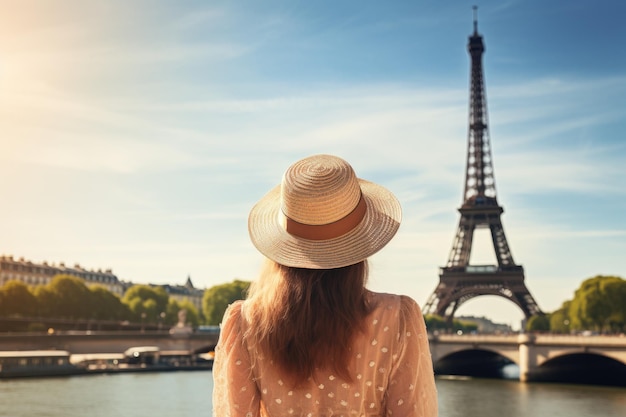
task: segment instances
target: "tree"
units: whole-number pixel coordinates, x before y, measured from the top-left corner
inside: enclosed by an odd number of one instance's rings
[[[37,310],[37,300],[26,285],[20,281],[14,280],[6,283],[0,289],[0,315],[8,316],[13,315],[28,317],[34,316]]]
[[[179,303],[180,310],[186,310],[186,316],[187,324],[195,328],[200,324],[199,315],[198,309],[188,300],[185,300]]]
[[[129,318],[130,312],[127,305],[123,304],[120,298],[101,285],[97,285],[90,288],[89,289],[91,293],[91,310],[90,318],[98,320],[120,320]]]
[[[453,319],[451,324],[446,321],[445,319],[438,315],[434,314],[427,314],[424,318],[427,329],[429,332],[436,331],[442,331],[447,332],[451,331],[455,332],[459,331],[464,332],[474,332],[478,329],[478,325],[472,322]]]
[[[428,314],[424,316],[426,326],[428,331],[443,330],[447,330],[447,324],[445,320],[441,316],[434,314]]]
[[[178,312],[181,308],[177,300],[170,298],[167,307],[165,311],[166,314],[164,320],[164,324],[173,325],[177,324],[178,320]]]
[[[617,333],[626,331],[626,280],[621,279],[619,280],[615,280],[607,281],[604,286],[604,290],[606,295],[606,303],[612,306],[612,307],[605,320],[605,326],[606,330]]]
[[[531,331],[546,332],[550,330],[550,320],[549,316],[542,314],[537,314],[530,317],[526,325],[526,330]]]
[[[58,303],[55,294],[48,285],[43,286],[38,286],[34,287],[34,295],[37,300],[37,311],[36,315],[40,317],[57,317],[56,311],[57,311],[56,307]]]
[[[584,281],[575,293],[574,298],[570,304],[568,314],[570,318],[572,329],[581,330],[612,331],[610,330],[623,329],[625,325],[624,311],[626,302],[626,281],[619,277],[598,275]]]
[[[204,292],[202,303],[203,303],[203,309],[206,322],[210,325],[218,325],[221,321],[225,311],[229,305],[238,300],[244,299],[247,291],[250,285],[248,281],[235,280],[231,283],[223,284],[212,287],[208,289]]]
[[[549,318],[550,324],[550,330],[555,333],[561,333],[566,334],[570,333],[570,325],[571,321],[569,317],[569,310],[571,301],[565,301],[559,310],[557,310],[550,314]]]
[[[53,300],[55,304],[53,307],[53,314],[58,317],[78,319],[84,319],[89,318],[91,307],[91,293],[82,279],[74,276],[61,274],[54,277],[52,281],[48,284],[50,290],[53,294]]]
[[[160,287],[154,287],[147,285],[134,285],[126,291],[121,301],[128,306],[135,320],[146,319],[148,323],[156,323],[160,318],[160,313],[166,311],[168,305],[169,297],[166,291]]]

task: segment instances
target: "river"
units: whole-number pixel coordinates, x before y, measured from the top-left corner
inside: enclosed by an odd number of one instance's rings
[[[212,376],[210,371],[176,372],[82,376],[51,378],[0,380],[0,416],[9,417],[211,417]],[[437,378],[441,417],[626,417],[626,388],[552,384],[526,384],[508,380],[470,379],[453,379]]]

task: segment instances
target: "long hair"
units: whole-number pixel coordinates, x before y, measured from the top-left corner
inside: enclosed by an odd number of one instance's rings
[[[260,348],[264,356],[269,357],[296,386],[312,376],[316,369],[332,370],[340,377],[348,381],[352,380],[349,367],[351,360],[351,348],[355,335],[364,329],[366,316],[371,312],[367,302],[365,286],[368,272],[367,261],[338,269],[319,270],[287,267],[268,260],[265,265],[258,280],[251,285],[243,313],[249,323],[245,338]]]

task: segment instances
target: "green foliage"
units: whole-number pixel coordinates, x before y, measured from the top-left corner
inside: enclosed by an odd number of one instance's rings
[[[568,313],[571,329],[576,330],[593,330],[601,332],[611,332],[624,331],[626,327],[626,280],[619,277],[598,275],[584,281],[576,292],[573,299],[569,305]]]
[[[164,320],[164,324],[171,325],[175,325],[178,320],[178,312],[181,308],[178,302],[174,299],[170,297],[167,307],[165,311],[166,314]]]
[[[186,316],[187,324],[192,327],[197,328],[200,323],[200,319],[198,310],[189,300],[185,300],[179,303],[181,311],[182,309],[186,310]]]
[[[187,325],[195,328],[199,326],[201,321],[199,312],[195,305],[189,300],[178,301],[172,298],[170,299],[165,313],[164,324],[171,326],[178,323],[178,315],[179,311],[184,310],[186,311],[186,323]]]
[[[442,330],[446,330],[448,326],[445,320],[441,316],[433,314],[429,314],[424,316],[425,321],[428,331]]]
[[[478,327],[479,326],[475,323],[461,320],[453,320],[453,329],[456,331],[460,330],[465,333],[466,332],[472,332],[477,331]]]
[[[159,314],[161,309],[158,308],[157,301],[154,299],[148,299],[143,301],[142,306],[142,318],[147,322],[154,322],[158,321]]]
[[[48,284],[49,289],[53,295],[52,300],[54,304],[53,309],[58,317],[77,319],[87,319],[90,315],[90,311],[91,293],[82,279],[74,276],[61,274],[54,277],[52,281]]]
[[[126,291],[121,301],[127,305],[134,319],[138,321],[141,320],[147,323],[157,323],[160,319],[160,312],[166,312],[169,300],[169,297],[164,288],[158,287],[154,287],[147,285],[134,285]]]
[[[572,300],[565,301],[560,308],[548,316],[551,333],[568,333],[586,330],[617,333],[626,331],[626,280],[616,276],[607,276],[599,275],[583,281],[576,291]]]
[[[27,285],[26,285],[20,281],[15,280],[5,283],[0,289],[0,316],[10,316],[14,315],[27,317],[32,316],[37,312],[37,299],[31,292]]]
[[[57,301],[54,293],[49,286],[35,286],[34,289],[34,295],[37,300],[37,311],[36,315],[40,317],[57,317],[57,313],[56,309]]]
[[[541,314],[531,316],[526,324],[526,330],[531,331],[546,332],[550,330],[550,319],[547,315]]]
[[[130,320],[171,326],[177,323],[179,310],[186,309],[188,323],[196,328],[203,320],[196,307],[189,301],[179,302],[170,298],[164,288],[145,285],[136,285],[128,289],[122,300],[102,286],[87,287],[82,279],[68,275],[58,275],[47,285],[30,288],[20,281],[10,281],[0,287],[0,316],[50,317],[91,320]],[[602,332],[626,332],[626,280],[620,277],[599,275],[583,281],[571,300],[565,301],[561,308],[549,314],[530,317],[526,328],[530,331],[550,331],[554,333],[569,333],[584,330],[592,330]],[[230,283],[215,286],[205,291],[202,302],[206,324],[213,325],[219,324],[227,307],[235,301],[244,298],[251,282],[236,280]],[[428,314],[425,318],[428,331],[457,331],[470,332],[477,329],[477,324],[454,320],[451,326],[439,316]]]
[[[570,325],[571,321],[569,317],[569,307],[571,303],[570,301],[566,301],[559,310],[557,310],[549,315],[550,332],[557,333],[567,334],[571,332],[571,327]]]
[[[196,328],[202,321],[201,314],[191,301],[176,302],[174,299],[170,300],[169,296],[164,288],[147,285],[136,285],[128,289],[122,299],[104,287],[99,285],[88,287],[82,279],[69,275],[56,275],[48,285],[30,288],[18,280],[8,282],[0,288],[0,316],[46,317],[63,319],[116,321],[127,320],[149,324],[158,324],[162,327],[174,325],[178,322],[178,311],[185,309],[188,324]]]
[[[220,324],[225,311],[228,306],[237,300],[245,299],[245,295],[250,285],[248,281],[235,280],[231,283],[223,284],[212,287],[206,290],[203,296],[203,308],[206,324],[211,325],[216,325]]]
[[[478,327],[476,323],[475,323],[453,319],[451,327],[449,323],[440,316],[432,314],[433,315],[429,314],[424,317],[426,325],[428,331],[453,331],[455,332],[460,331],[465,333],[470,332],[476,331]]]
[[[611,306],[611,307],[606,316],[603,324],[606,330],[612,332],[622,332],[626,331],[626,280],[621,279],[619,280],[615,280],[607,281],[604,286],[604,291],[606,295],[605,302]]]
[[[100,286],[94,286],[89,289],[91,293],[91,305],[90,317],[97,320],[122,320],[130,317],[130,311],[127,305],[122,303],[121,299],[104,287]]]

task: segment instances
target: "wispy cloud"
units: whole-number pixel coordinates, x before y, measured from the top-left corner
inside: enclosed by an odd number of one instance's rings
[[[66,8],[44,1],[38,9],[26,8],[15,2],[0,17],[0,179],[0,194],[12,196],[3,205],[0,226],[6,251],[36,259],[78,260],[81,264],[111,266],[125,279],[163,280],[190,272],[199,286],[255,276],[259,256],[247,239],[246,214],[257,199],[278,182],[287,165],[311,153],[334,153],[349,159],[360,176],[391,188],[402,201],[405,219],[396,240],[375,258],[374,271],[384,276],[373,280],[378,289],[410,293],[421,300],[437,285],[437,268],[445,263],[458,219],[466,159],[467,109],[465,29],[459,33],[458,49],[447,53],[449,30],[462,14],[439,4],[415,16],[380,6],[344,5],[341,10],[286,2],[269,7],[251,2],[244,8],[227,1],[202,6],[165,2],[65,2]],[[498,196],[507,211],[503,220],[517,259],[532,271],[539,265],[547,286],[590,272],[599,262],[573,262],[567,251],[599,260],[604,268],[624,271],[624,262],[609,256],[626,249],[619,208],[624,207],[626,80],[618,64],[612,72],[527,71],[512,77],[505,72],[487,79],[490,127]],[[481,16],[510,24],[525,2],[512,1],[481,7]],[[529,57],[510,54],[520,66]],[[469,9],[463,19],[471,30]]]

